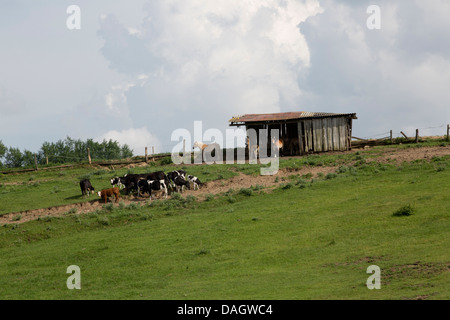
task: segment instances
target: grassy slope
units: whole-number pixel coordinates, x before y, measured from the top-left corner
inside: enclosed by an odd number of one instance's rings
[[[254,191],[250,197],[238,192],[202,203],[192,202],[182,205],[179,200],[158,201],[151,207],[114,209],[83,216],[72,214],[62,218],[43,219],[18,226],[8,225],[0,228],[0,299],[280,299],[401,299],[425,296],[431,299],[446,299],[450,298],[448,268],[449,211],[450,163],[447,157],[431,163],[418,163],[397,167],[392,165],[378,166],[362,165],[333,179],[321,179],[305,185],[294,185],[266,194],[262,191]],[[81,267],[82,290],[67,290],[66,285],[66,268],[73,264]],[[378,265],[382,272],[382,290],[368,290],[365,284],[368,277],[365,270],[372,264]],[[392,213],[406,203],[416,206],[416,214],[406,217],[393,217]]]
[[[110,178],[117,176],[122,176],[127,173],[142,173],[152,171],[163,170],[166,172],[174,170],[174,166],[157,166],[153,167],[148,167],[128,169],[123,169],[111,171],[103,169],[97,169],[88,167],[64,170],[44,171],[33,172],[17,175],[6,175],[1,177],[0,184],[0,215],[11,212],[16,212],[69,204],[92,200],[92,195],[91,198],[82,199],[79,183],[80,179],[85,177],[89,179],[97,191],[102,189],[111,187]],[[212,171],[210,167],[198,166],[189,166],[189,173],[202,177],[202,181],[209,181],[219,179],[232,177],[236,173],[226,169],[230,166],[216,166]]]

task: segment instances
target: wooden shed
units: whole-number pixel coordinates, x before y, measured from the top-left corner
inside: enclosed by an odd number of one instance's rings
[[[283,143],[283,147],[280,151],[280,155],[302,155],[311,153],[333,151],[343,151],[351,149],[352,126],[352,120],[357,118],[355,113],[341,113],[304,112],[300,112],[273,113],[271,114],[248,114],[234,117],[228,121],[230,126],[245,126],[246,130],[255,129],[257,133],[261,129],[268,129],[269,135],[271,129],[279,129],[279,135],[280,139]],[[270,137],[267,137],[268,140],[270,144]]]

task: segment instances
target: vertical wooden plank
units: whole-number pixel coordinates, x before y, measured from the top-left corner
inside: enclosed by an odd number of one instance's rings
[[[352,142],[351,144],[352,138],[352,118],[348,118],[348,139],[347,137],[348,145],[348,150],[352,150]]]
[[[310,125],[310,121],[308,120],[307,120],[303,121],[303,122],[305,134],[305,152],[308,153],[311,148],[310,145],[311,141],[310,140],[310,132],[311,130]]]
[[[302,123],[303,122],[299,121],[297,123],[298,134],[299,150],[298,149],[299,155],[305,154],[304,153],[303,140],[302,127]]]
[[[330,126],[331,134],[330,132],[331,149],[332,150],[334,151],[335,149],[335,131],[336,123],[335,118],[330,118]]]
[[[313,123],[313,138],[314,142],[313,151],[316,152],[320,152],[321,150],[321,128],[319,123],[316,118],[312,121]]]
[[[310,120],[308,121],[309,125],[308,133],[309,139],[309,152],[315,151],[314,150],[314,144],[313,133],[313,129],[312,120]]]
[[[322,151],[328,151],[327,134],[327,123],[326,118],[322,118],[321,120],[322,130]]]
[[[331,151],[333,150],[333,146],[332,131],[332,118],[328,118],[327,125],[327,132],[328,146],[328,150]]]
[[[336,146],[335,150],[338,151],[342,150],[341,149],[340,128],[340,118],[337,118],[335,119],[336,123],[336,131],[335,136],[336,142]]]
[[[339,127],[340,145],[340,151],[345,151],[347,147],[346,144],[346,127],[345,118],[340,118],[339,121],[340,125]]]

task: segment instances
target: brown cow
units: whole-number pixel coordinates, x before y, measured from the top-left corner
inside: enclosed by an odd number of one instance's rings
[[[103,199],[104,199],[105,203],[107,203],[108,196],[109,197],[114,195],[117,203],[118,202],[120,197],[120,193],[119,188],[115,187],[114,188],[106,189],[103,190],[98,192],[98,196]]]

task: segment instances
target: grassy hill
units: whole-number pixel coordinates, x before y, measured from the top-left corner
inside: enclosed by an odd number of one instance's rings
[[[448,299],[450,295],[449,265],[450,156],[443,156],[401,163],[371,161],[380,149],[374,151],[332,156],[328,155],[282,160],[282,168],[299,168],[307,165],[336,166],[335,172],[324,175],[292,175],[274,188],[257,187],[232,189],[224,193],[209,195],[203,202],[194,196],[175,196],[169,199],[115,205],[109,204],[87,214],[70,211],[60,217],[46,217],[24,223],[8,223],[0,226],[0,299],[318,299]],[[73,170],[24,176],[7,177],[0,189],[1,213],[80,201],[76,178],[88,174],[95,185],[107,184],[111,172],[82,168]],[[249,165],[227,166],[189,166],[197,176],[209,181],[226,180],[241,172],[248,173],[251,180],[257,170]],[[381,290],[369,290],[366,285],[367,269],[372,264],[381,268]],[[81,270],[81,290],[68,290],[66,268],[76,264]]]

